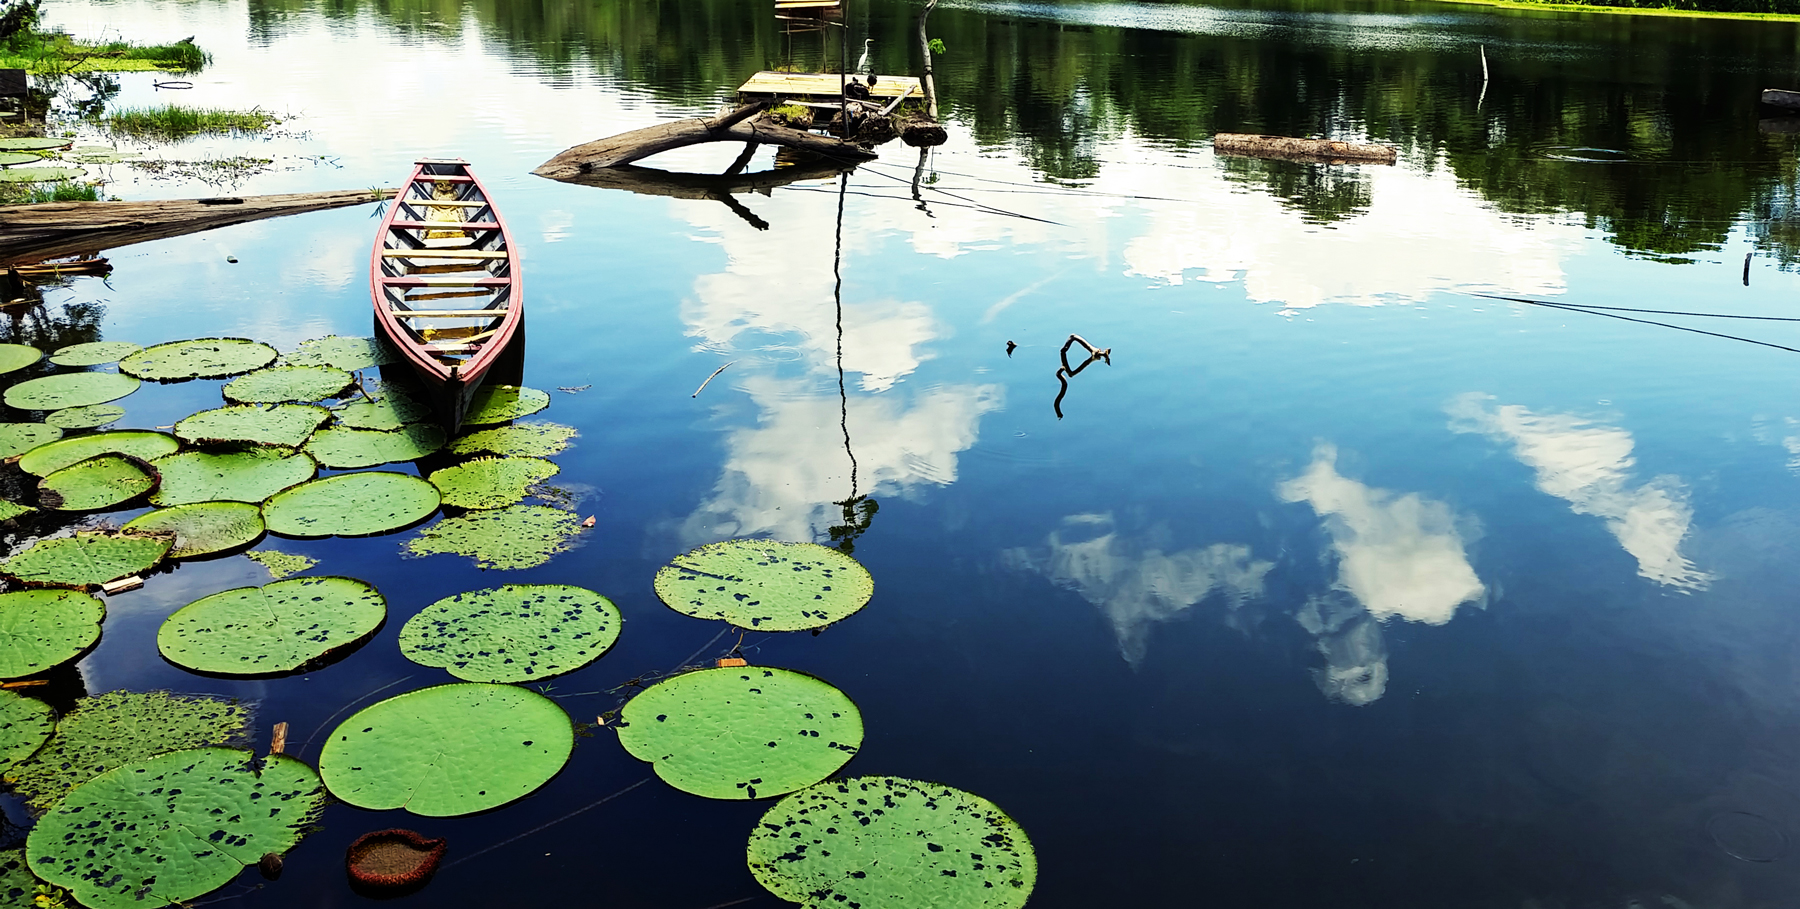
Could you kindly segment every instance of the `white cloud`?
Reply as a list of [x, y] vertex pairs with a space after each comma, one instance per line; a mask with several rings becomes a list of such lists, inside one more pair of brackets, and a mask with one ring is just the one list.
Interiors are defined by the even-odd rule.
[[1315, 639], [1316, 648], [1326, 661], [1326, 665], [1312, 670], [1315, 682], [1325, 696], [1356, 706], [1368, 705], [1383, 696], [1388, 679], [1388, 657], [1381, 623], [1341, 591], [1332, 591], [1323, 596], [1310, 599], [1295, 618]]

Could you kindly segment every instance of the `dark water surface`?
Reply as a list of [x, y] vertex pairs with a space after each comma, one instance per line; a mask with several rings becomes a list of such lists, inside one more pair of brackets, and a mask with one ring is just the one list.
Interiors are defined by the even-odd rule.
[[[392, 612], [374, 641], [311, 676], [239, 683], [186, 674], [156, 654], [156, 626], [193, 598], [268, 578], [244, 557], [188, 564], [110, 602], [103, 643], [80, 666], [88, 690], [165, 688], [254, 699], [261, 747], [276, 720], [303, 739], [352, 702], [449, 680], [401, 658], [394, 640], [406, 618], [441, 596], [504, 582], [575, 583], [609, 594], [627, 617], [615, 651], [548, 690], [580, 722], [617, 706], [626, 680], [724, 654], [736, 639], [658, 603], [651, 573], [688, 546], [735, 537], [829, 541], [849, 498], [880, 503], [853, 548], [877, 581], [869, 608], [821, 634], [747, 635], [748, 658], [822, 675], [859, 703], [869, 734], [846, 772], [935, 779], [988, 797], [1024, 824], [1042, 864], [1033, 906], [1787, 907], [1800, 886], [1800, 402], [1796, 353], [1584, 313], [1472, 297], [1487, 292], [1608, 306], [1797, 318], [1795, 135], [1759, 131], [1756, 90], [1800, 83], [1796, 25], [1509, 12], [1413, 2], [950, 4], [933, 14], [951, 141], [923, 161], [896, 142], [845, 181], [815, 180], [722, 204], [555, 184], [526, 173], [561, 148], [664, 119], [709, 113], [754, 69], [819, 57], [817, 36], [782, 37], [761, 1], [51, 3], [49, 16], [82, 35], [169, 41], [192, 33], [217, 61], [179, 95], [126, 75], [116, 103], [259, 107], [294, 116], [274, 138], [201, 140], [155, 152], [188, 161], [251, 153], [274, 163], [226, 192], [277, 192], [393, 185], [416, 156], [466, 156], [489, 183], [525, 252], [530, 335], [526, 384], [559, 391], [546, 417], [581, 429], [558, 478], [598, 520], [581, 547], [531, 571], [484, 573], [458, 557], [400, 558], [409, 536], [265, 543], [380, 586]], [[415, 901], [434, 905], [776, 906], [743, 865], [747, 831], [769, 803], [710, 802], [669, 789], [599, 729], [538, 795], [479, 817], [437, 820], [333, 806], [275, 884], [218, 893], [270, 908], [352, 905], [341, 856], [355, 835], [391, 825], [449, 837], [453, 864]], [[113, 251], [114, 274], [49, 290], [50, 310], [101, 303], [106, 340], [253, 336], [287, 350], [309, 336], [368, 333], [367, 252], [376, 223], [366, 207], [293, 217]], [[1215, 130], [1372, 138], [1401, 146], [1399, 166], [1332, 169], [1214, 157]], [[873, 37], [882, 71], [910, 71], [914, 4], [856, 0], [850, 40]], [[128, 425], [158, 427], [217, 401], [217, 382], [148, 387], [125, 401]], [[1792, 322], [1643, 316], [1798, 348]], [[1056, 417], [1058, 347], [1074, 332], [1114, 352], [1072, 380]], [[109, 167], [127, 199], [209, 194], [209, 186]], [[736, 148], [671, 154], [672, 169], [723, 170]], [[512, 839], [649, 777], [652, 781], [551, 828]]]

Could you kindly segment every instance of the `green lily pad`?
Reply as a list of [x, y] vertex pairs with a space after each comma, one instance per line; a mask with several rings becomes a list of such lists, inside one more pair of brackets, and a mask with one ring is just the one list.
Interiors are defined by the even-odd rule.
[[508, 457], [504, 458], [481, 458], [455, 465], [432, 473], [428, 480], [439, 489], [445, 505], [469, 509], [491, 509], [516, 504], [524, 498], [531, 487], [558, 473], [560, 468], [556, 464], [541, 458]]
[[465, 435], [451, 442], [447, 449], [454, 454], [490, 453], [503, 456], [534, 457], [548, 457], [567, 449], [568, 441], [578, 433], [574, 427], [548, 422], [529, 422], [490, 428]]
[[140, 159], [144, 156], [140, 152], [120, 150], [108, 147], [87, 147], [74, 149], [63, 157], [67, 160], [83, 164], [111, 164]]
[[60, 348], [49, 358], [52, 364], [67, 367], [87, 367], [114, 363], [121, 359], [142, 349], [141, 345], [130, 342], [102, 342], [83, 343]]
[[788, 793], [817, 783], [841, 768], [858, 751], [864, 732], [860, 711], [840, 690], [815, 677], [788, 670], [753, 666], [698, 670], [661, 681], [632, 698], [621, 711], [620, 742], [631, 755], [652, 763], [657, 774], [670, 785], [693, 794], [716, 799], [751, 799]]
[[178, 559], [214, 554], [246, 546], [262, 536], [265, 530], [260, 508], [256, 504], [234, 501], [207, 501], [157, 509], [136, 518], [124, 525], [123, 531], [152, 534], [174, 534], [174, 543], [167, 557]]
[[546, 392], [535, 389], [513, 386], [491, 385], [480, 388], [473, 397], [464, 420], [464, 425], [481, 425], [506, 422], [536, 413], [549, 406], [550, 398]]
[[250, 559], [264, 566], [273, 579], [279, 580], [308, 569], [318, 564], [318, 560], [307, 556], [271, 550], [257, 550], [244, 554]]
[[151, 461], [178, 450], [180, 441], [164, 433], [132, 430], [99, 433], [62, 439], [35, 447], [21, 457], [17, 465], [27, 473], [41, 477], [97, 455], [112, 453], [129, 455]]
[[184, 440], [200, 444], [238, 442], [294, 448], [300, 447], [331, 414], [326, 408], [308, 404], [276, 404], [271, 406], [251, 405], [235, 405], [199, 412], [181, 420], [174, 427], [175, 434]]
[[8, 458], [23, 454], [36, 448], [61, 438], [64, 432], [61, 428], [41, 423], [0, 423], [0, 458]]
[[246, 339], [230, 338], [212, 338], [171, 342], [149, 347], [125, 357], [118, 362], [120, 371], [144, 379], [162, 382], [223, 378], [249, 372], [269, 365], [278, 355], [275, 349], [264, 344]]
[[405, 657], [422, 665], [444, 668], [461, 680], [496, 683], [533, 681], [571, 672], [598, 659], [616, 642], [623, 618], [612, 601], [586, 588], [564, 585], [507, 585], [443, 598], [411, 617], [400, 631], [399, 646]]
[[104, 605], [94, 597], [79, 591], [51, 589], [31, 589], [0, 594], [0, 678], [11, 679], [32, 676], [75, 658], [98, 640], [101, 632], [100, 625], [105, 613]]
[[82, 784], [38, 821], [27, 840], [27, 862], [35, 875], [65, 888], [90, 909], [125, 909], [176, 904], [204, 895], [232, 881], [245, 866], [256, 864], [265, 853], [284, 853], [297, 844], [322, 809], [325, 795], [316, 771], [288, 755], [273, 755], [260, 761], [252, 752], [223, 748], [203, 748], [169, 753], [114, 769]]
[[75, 179], [86, 175], [86, 170], [76, 167], [38, 166], [40, 167], [13, 167], [0, 169], [0, 183], [46, 182]]
[[538, 505], [516, 505], [504, 508], [480, 511], [442, 520], [430, 527], [421, 530], [419, 536], [407, 542], [407, 551], [413, 555], [458, 554], [471, 557], [479, 567], [509, 570], [534, 567], [548, 562], [552, 556], [569, 548], [570, 541], [582, 531], [579, 521], [574, 515], [554, 507]]
[[63, 430], [80, 430], [97, 428], [116, 421], [126, 413], [123, 407], [107, 404], [98, 404], [55, 411], [46, 417], [45, 423]]
[[36, 364], [43, 358], [43, 354], [37, 348], [22, 344], [0, 343], [0, 374], [10, 373]]
[[759, 883], [779, 897], [812, 909], [847, 906], [947, 909], [1017, 909], [1024, 906], [1036, 882], [1037, 864], [1029, 838], [1015, 821], [986, 799], [948, 786], [893, 777], [861, 777], [819, 784], [784, 798], [765, 813], [751, 834], [747, 851], [748, 868]]
[[6, 500], [0, 499], [0, 521], [8, 521], [29, 513], [37, 511], [38, 509], [22, 505]]
[[0, 149], [11, 151], [49, 150], [69, 148], [72, 144], [72, 140], [64, 138], [36, 137], [14, 137], [10, 138], [0, 138]]
[[39, 502], [44, 507], [64, 511], [91, 511], [116, 507], [147, 493], [157, 485], [157, 474], [148, 462], [127, 455], [103, 454], [85, 460], [47, 475], [39, 482]]
[[329, 366], [352, 372], [367, 368], [399, 362], [399, 356], [386, 341], [375, 338], [328, 336], [302, 342], [297, 350], [282, 357], [285, 363], [296, 365], [318, 365]]
[[0, 850], [0, 906], [15, 907], [30, 907], [34, 909], [48, 909], [48, 907], [35, 902], [34, 894], [41, 885], [25, 868], [24, 849]]
[[352, 805], [370, 809], [404, 808], [416, 814], [433, 817], [462, 816], [502, 805], [535, 791], [557, 773], [567, 761], [573, 745], [573, 726], [561, 707], [535, 691], [508, 685], [457, 683], [412, 691], [367, 707], [345, 721], [331, 733], [319, 757], [320, 771], [331, 794]]
[[312, 402], [335, 396], [349, 387], [352, 381], [351, 373], [329, 366], [310, 366], [280, 365], [257, 370], [238, 377], [225, 385], [222, 391], [227, 400], [236, 403]]
[[318, 431], [306, 445], [305, 450], [324, 466], [335, 469], [351, 469], [418, 459], [442, 447], [445, 440], [444, 430], [433, 424], [411, 424], [394, 431], [369, 430], [338, 427], [329, 427]]
[[151, 464], [161, 472], [162, 484], [149, 498], [152, 503], [162, 507], [209, 501], [231, 501], [259, 503], [270, 496], [313, 478], [317, 472], [317, 465], [309, 455], [278, 448], [254, 448], [241, 451], [221, 452], [188, 451], [157, 458]]
[[6, 405], [21, 410], [54, 411], [74, 407], [106, 403], [126, 396], [136, 391], [141, 383], [134, 377], [112, 373], [88, 372], [75, 372], [38, 377], [22, 382], [5, 390], [3, 398]]
[[657, 572], [653, 584], [660, 599], [678, 612], [702, 619], [723, 619], [738, 627], [766, 631], [792, 631], [819, 628], [845, 618], [864, 607], [873, 594], [873, 578], [856, 560], [836, 550], [813, 543], [789, 543], [759, 540], [734, 540], [705, 545], [675, 558]]
[[40, 540], [27, 549], [0, 562], [0, 573], [29, 584], [75, 587], [97, 586], [119, 578], [144, 572], [161, 562], [173, 543], [172, 537], [96, 532], [78, 532], [70, 537]]
[[60, 800], [70, 789], [108, 770], [167, 752], [231, 742], [245, 734], [250, 711], [235, 702], [212, 697], [173, 695], [164, 691], [135, 692], [115, 691], [76, 700], [74, 709], [59, 720], [57, 734], [39, 752], [4, 773], [4, 779], [24, 795], [33, 809], [41, 811]]
[[430, 417], [432, 413], [431, 406], [403, 392], [390, 391], [371, 400], [356, 400], [337, 408], [335, 412], [339, 423], [346, 427], [370, 430], [395, 430]]
[[0, 166], [10, 166], [20, 164], [25, 164], [43, 160], [44, 156], [36, 153], [24, 151], [0, 151]]
[[310, 577], [279, 581], [260, 587], [242, 587], [207, 596], [173, 613], [157, 631], [157, 647], [170, 662], [201, 672], [234, 675], [261, 675], [291, 672], [342, 648], [352, 646], [373, 633], [384, 622], [387, 604], [375, 587], [365, 582], [345, 577]]
[[[48, 739], [55, 727], [54, 712], [45, 702], [9, 691], [0, 690], [0, 772], [28, 758], [38, 750]], [[0, 902], [0, 905], [23, 905], [21, 904]]]
[[272, 496], [263, 506], [265, 521], [272, 532], [294, 537], [363, 536], [392, 531], [422, 520], [438, 510], [440, 500], [436, 489], [418, 477], [387, 472], [341, 474], [310, 481]]

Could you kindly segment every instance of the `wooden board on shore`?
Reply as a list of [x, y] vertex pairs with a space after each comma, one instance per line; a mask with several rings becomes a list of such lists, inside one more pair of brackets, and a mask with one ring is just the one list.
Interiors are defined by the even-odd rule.
[[0, 264], [21, 264], [77, 254], [91, 254], [120, 246], [177, 236], [266, 218], [382, 201], [393, 191], [361, 189], [324, 192], [125, 202], [71, 202], [0, 206]]
[[1308, 139], [1262, 135], [1220, 133], [1214, 136], [1214, 149], [1217, 154], [1331, 164], [1355, 163], [1394, 164], [1397, 159], [1397, 148], [1385, 145], [1353, 143], [1331, 140]]
[[1800, 111], [1800, 92], [1777, 89], [1764, 89], [1761, 94], [1760, 99], [1764, 105], [1789, 110]]
[[[798, 73], [763, 71], [755, 74], [738, 89], [739, 96], [746, 99], [773, 98], [788, 98], [802, 100], [827, 100], [840, 98], [844, 78], [839, 73]], [[878, 75], [870, 91], [871, 98], [892, 99], [902, 97], [924, 98], [919, 79], [911, 77]]]

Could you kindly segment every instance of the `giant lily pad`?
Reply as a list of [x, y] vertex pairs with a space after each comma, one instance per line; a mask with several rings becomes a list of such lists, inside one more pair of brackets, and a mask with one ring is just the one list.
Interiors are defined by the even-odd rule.
[[170, 342], [149, 347], [125, 357], [118, 362], [122, 372], [144, 379], [163, 382], [223, 378], [249, 372], [269, 365], [278, 355], [274, 348], [248, 339], [214, 338]]
[[39, 482], [39, 503], [45, 507], [65, 511], [87, 511], [114, 508], [148, 492], [158, 484], [155, 470], [145, 461], [125, 455], [103, 453], [47, 475]]
[[432, 473], [428, 479], [442, 494], [444, 504], [467, 509], [490, 509], [515, 504], [523, 499], [531, 487], [558, 473], [560, 468], [556, 464], [541, 458], [508, 457], [504, 458], [481, 458], [455, 465]]
[[124, 408], [108, 404], [101, 404], [68, 408], [48, 414], [44, 423], [65, 430], [79, 430], [97, 428], [116, 421], [125, 414]]
[[9, 521], [28, 513], [37, 511], [37, 509], [6, 500], [0, 498], [0, 521]]
[[65, 138], [35, 137], [10, 137], [0, 139], [0, 149], [11, 151], [26, 151], [60, 149], [67, 148], [72, 144], [72, 140]]
[[305, 450], [324, 466], [336, 469], [350, 469], [418, 459], [443, 447], [445, 433], [439, 426], [428, 424], [411, 424], [394, 431], [367, 430], [337, 427], [329, 427], [318, 431], [306, 445]]
[[32, 167], [13, 167], [0, 169], [0, 183], [50, 182], [76, 179], [86, 175], [86, 170], [77, 167], [34, 166]]
[[310, 366], [280, 365], [257, 370], [238, 377], [225, 385], [222, 391], [227, 400], [236, 403], [312, 402], [335, 396], [350, 386], [353, 377], [347, 371], [328, 366]]
[[23, 848], [0, 851], [0, 905], [11, 907], [31, 907], [35, 909], [48, 909], [46, 905], [36, 902], [34, 892], [42, 885], [26, 869]]
[[302, 342], [297, 351], [284, 355], [283, 362], [295, 365], [315, 365], [328, 366], [352, 372], [366, 368], [399, 362], [398, 354], [385, 342], [375, 338], [328, 336]]
[[264, 505], [264, 519], [270, 531], [294, 537], [359, 536], [378, 534], [398, 529], [426, 518], [440, 507], [437, 489], [418, 477], [388, 472], [369, 472], [336, 475], [308, 482], [272, 496]]
[[175, 438], [162, 433], [146, 431], [119, 431], [85, 435], [64, 439], [39, 446], [26, 453], [18, 463], [20, 468], [30, 474], [41, 477], [101, 454], [123, 454], [151, 461], [178, 450], [180, 444]]
[[262, 565], [270, 574], [273, 579], [279, 580], [308, 569], [317, 564], [318, 560], [308, 556], [283, 552], [275, 550], [258, 550], [246, 553], [246, 557]]
[[490, 453], [503, 456], [546, 457], [562, 452], [577, 433], [574, 427], [548, 422], [529, 422], [489, 428], [465, 435], [451, 442], [447, 449], [454, 454]]
[[506, 685], [459, 683], [416, 690], [378, 703], [353, 715], [331, 733], [320, 754], [319, 769], [331, 794], [352, 805], [372, 809], [404, 808], [416, 814], [435, 817], [459, 816], [493, 808], [529, 794], [553, 777], [567, 761], [573, 745], [573, 727], [566, 713], [550, 699], [527, 689]]
[[124, 397], [136, 391], [140, 385], [139, 380], [131, 376], [112, 373], [90, 372], [75, 372], [40, 377], [22, 382], [7, 389], [2, 396], [6, 405], [21, 410], [53, 411], [68, 408], [104, 403]]
[[1022, 827], [992, 803], [971, 793], [938, 784], [892, 777], [861, 777], [819, 784], [782, 799], [766, 812], [750, 836], [746, 858], [753, 877], [777, 896], [812, 909], [847, 906], [946, 909], [1015, 909], [1024, 906], [1036, 882], [1036, 856]]
[[550, 400], [548, 393], [535, 389], [514, 386], [491, 385], [482, 387], [473, 397], [464, 420], [465, 425], [481, 425], [506, 422], [538, 412], [549, 406]]
[[162, 483], [149, 499], [162, 507], [208, 501], [260, 502], [272, 495], [311, 479], [317, 474], [317, 466], [310, 456], [277, 448], [254, 448], [241, 451], [215, 453], [200, 451], [187, 451], [158, 458], [151, 463], [161, 472]]
[[[53, 711], [45, 702], [0, 689], [0, 771], [8, 768], [34, 754], [47, 741], [55, 726]], [[22, 905], [1, 902], [0, 905]]]
[[666, 679], [635, 696], [621, 711], [620, 741], [631, 755], [652, 763], [658, 775], [668, 784], [692, 794], [721, 799], [751, 799], [791, 792], [819, 782], [842, 767], [857, 751], [864, 735], [860, 710], [840, 690], [813, 676], [782, 669], [757, 667], [703, 669]]
[[50, 362], [56, 365], [68, 367], [86, 367], [113, 363], [142, 349], [141, 345], [130, 342], [106, 342], [102, 341], [78, 344], [60, 348], [54, 352], [50, 358]]
[[142, 573], [160, 563], [172, 545], [172, 537], [100, 532], [80, 532], [70, 537], [42, 540], [0, 563], [0, 573], [29, 584], [77, 587], [97, 586], [125, 576]]
[[151, 511], [127, 523], [122, 530], [128, 532], [174, 534], [174, 543], [168, 558], [189, 558], [223, 552], [247, 545], [261, 537], [265, 530], [260, 508], [256, 504], [233, 501], [210, 501], [172, 506]]
[[570, 541], [582, 531], [575, 515], [553, 507], [538, 505], [516, 505], [499, 509], [480, 511], [445, 519], [428, 528], [407, 543], [407, 550], [416, 557], [443, 553], [470, 556], [481, 568], [522, 569], [544, 564], [555, 554], [569, 548]]
[[612, 601], [586, 588], [564, 585], [510, 585], [458, 594], [437, 601], [409, 619], [398, 636], [402, 654], [421, 665], [443, 667], [459, 679], [480, 682], [525, 682], [567, 673], [598, 659], [618, 638], [623, 618]]
[[3, 778], [27, 798], [30, 806], [41, 811], [64, 796], [71, 788], [107, 770], [170, 751], [231, 742], [244, 733], [250, 717], [247, 709], [234, 702], [211, 697], [174, 695], [163, 691], [137, 692], [115, 691], [77, 700], [74, 709], [59, 720], [57, 734], [38, 753], [6, 772]]
[[305, 404], [278, 404], [271, 406], [237, 405], [199, 412], [176, 423], [174, 433], [186, 441], [203, 444], [227, 442], [239, 442], [296, 448], [302, 445], [319, 425], [329, 418], [330, 412], [321, 406]]
[[336, 412], [338, 422], [346, 427], [370, 430], [396, 430], [430, 416], [432, 412], [431, 406], [403, 392], [389, 391], [370, 400], [356, 400], [339, 407]]
[[64, 432], [61, 428], [41, 423], [0, 423], [0, 458], [8, 458], [20, 455], [61, 438]]
[[8, 166], [39, 161], [45, 159], [42, 154], [26, 151], [0, 151], [0, 166]]
[[661, 600], [680, 613], [704, 619], [723, 619], [738, 627], [768, 631], [790, 631], [818, 628], [840, 620], [860, 610], [872, 597], [873, 581], [867, 570], [849, 556], [819, 544], [747, 540], [736, 540], [702, 546], [680, 556], [657, 572], [653, 584]]
[[22, 344], [0, 343], [0, 374], [9, 373], [33, 365], [43, 358], [43, 354], [37, 348]]
[[278, 753], [260, 761], [252, 752], [223, 748], [204, 748], [169, 753], [110, 770], [79, 786], [36, 823], [27, 841], [27, 861], [35, 875], [70, 890], [83, 905], [96, 909], [133, 909], [182, 903], [223, 886], [267, 853], [285, 853], [300, 840], [323, 807], [324, 795], [317, 773], [303, 762]]
[[34, 675], [75, 658], [98, 640], [105, 611], [102, 602], [85, 593], [71, 590], [33, 589], [0, 594], [0, 678], [11, 679]]
[[369, 583], [345, 577], [309, 577], [278, 581], [261, 587], [242, 587], [207, 596], [178, 610], [163, 623], [157, 634], [157, 647], [170, 662], [201, 672], [235, 675], [261, 675], [294, 671], [334, 651], [354, 645], [374, 632], [385, 620], [386, 604], [379, 592]]

